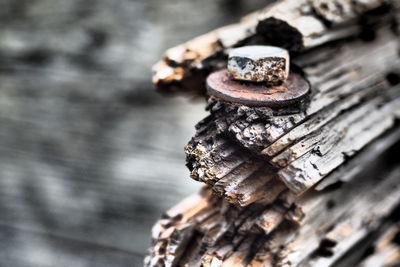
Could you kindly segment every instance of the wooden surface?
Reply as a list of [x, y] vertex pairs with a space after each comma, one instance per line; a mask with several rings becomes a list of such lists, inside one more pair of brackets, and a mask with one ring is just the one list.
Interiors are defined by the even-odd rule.
[[[154, 80], [159, 90], [165, 93], [183, 92], [200, 95], [204, 90], [203, 76], [213, 70], [220, 69], [229, 48], [246, 44], [262, 45], [283, 43], [293, 53], [291, 62], [302, 71], [311, 84], [311, 92], [307, 101], [286, 108], [250, 107], [209, 97], [207, 110], [211, 113], [196, 125], [196, 133], [185, 149], [192, 178], [205, 183], [207, 187], [201, 194], [190, 201], [184, 201], [172, 208], [153, 228], [152, 248], [146, 260], [146, 266], [335, 266], [355, 266], [367, 257], [369, 243], [380, 243], [377, 237], [398, 222], [399, 170], [398, 161], [395, 157], [399, 150], [398, 125], [400, 101], [398, 35], [390, 23], [399, 13], [398, 1], [393, 1], [393, 6], [388, 6], [386, 1], [317, 1], [294, 1], [286, 0], [264, 10], [265, 20], [258, 20], [264, 15], [249, 15], [239, 24], [223, 27], [167, 51], [164, 58], [157, 64]], [[383, 256], [397, 248], [393, 243], [387, 250], [378, 251], [373, 260], [376, 266], [383, 266]], [[335, 181], [323, 184], [315, 192], [314, 187], [321, 179], [330, 180], [331, 173]], [[359, 4], [372, 9], [361, 15]], [[375, 155], [370, 160], [365, 156], [366, 150]], [[320, 21], [324, 26], [322, 30], [312, 21]], [[234, 34], [243, 28], [246, 36]], [[285, 19], [277, 23], [275, 14]], [[379, 147], [389, 150], [381, 154]], [[335, 175], [336, 170], [345, 176]], [[225, 46], [226, 36], [230, 42]], [[393, 135], [397, 141], [391, 142]]]
[[202, 1], [122, 0], [88, 0], [82, 1], [46, 0], [28, 1], [0, 0], [0, 241], [0, 266], [14, 267], [25, 266], [77, 267], [84, 266], [140, 266], [150, 242], [150, 229], [161, 213], [184, 197], [196, 191], [200, 185], [189, 179], [184, 160], [183, 147], [194, 133], [194, 124], [205, 115], [202, 102], [194, 104], [182, 99], [163, 98], [151, 90], [151, 66], [166, 48], [233, 20], [266, 2], [259, 0], [246, 1], [212, 0]]
[[[151, 226], [164, 210], [188, 194], [195, 192], [198, 184], [188, 182], [182, 147], [193, 131], [193, 122], [201, 118], [202, 105], [190, 105], [173, 99], [136, 107], [130, 107], [114, 103], [80, 104], [91, 109], [100, 116], [111, 115], [104, 112], [111, 105], [124, 117], [122, 121], [113, 116], [110, 120], [119, 120], [115, 123], [108, 123], [89, 121], [79, 107], [70, 108], [84, 118], [68, 119], [62, 114], [52, 114], [53, 119], [38, 121], [34, 118], [53, 112], [51, 107], [44, 105], [40, 107], [31, 100], [24, 103], [29, 112], [19, 116], [1, 117], [1, 139], [0, 234], [2, 242], [0, 266], [84, 266], [100, 266], [107, 262], [116, 266], [140, 266], [143, 254], [149, 245], [149, 233]], [[64, 125], [64, 119], [78, 124], [69, 126]]]
[[[332, 172], [373, 140], [395, 125], [399, 114], [400, 99], [399, 90], [395, 87], [398, 83], [400, 60], [398, 56], [398, 36], [392, 31], [388, 22], [394, 13], [400, 12], [394, 7], [385, 9], [382, 1], [381, 13], [375, 14], [378, 10], [365, 14], [374, 25], [373, 39], [369, 40], [360, 37], [363, 28], [372, 26], [360, 24], [358, 20], [348, 21], [349, 25], [361, 29], [353, 38], [348, 38], [329, 43], [321, 43], [312, 49], [301, 52], [291, 58], [291, 62], [302, 69], [310, 83], [311, 89], [308, 101], [280, 109], [264, 107], [247, 107], [241, 103], [230, 104], [223, 101], [215, 95], [210, 98], [208, 108], [211, 114], [198, 124], [196, 134], [186, 148], [192, 178], [213, 186], [213, 190], [228, 199], [229, 202], [246, 206], [254, 202], [263, 202], [267, 192], [276, 192], [275, 187], [272, 191], [271, 177], [277, 176], [290, 189], [297, 194], [303, 193]], [[213, 60], [207, 64], [193, 64], [193, 68], [218, 69], [223, 60], [220, 48], [215, 48]], [[280, 9], [288, 9], [294, 5], [291, 1], [282, 1]], [[198, 42], [203, 39], [196, 38], [188, 42], [192, 47], [202, 47]], [[309, 10], [320, 2], [309, 2]], [[217, 29], [209, 34], [220, 33], [224, 30]], [[189, 88], [202, 87], [203, 83], [199, 83]], [[177, 79], [171, 86], [175, 87], [180, 85]], [[246, 21], [234, 27], [247, 26]], [[188, 75], [202, 72], [191, 70]], [[158, 82], [171, 81], [167, 78]], [[183, 78], [181, 84], [187, 86]], [[163, 86], [159, 90], [169, 90]], [[261, 45], [269, 44], [259, 41]], [[290, 20], [289, 24], [297, 25]], [[328, 31], [321, 38], [326, 35], [330, 36]]]

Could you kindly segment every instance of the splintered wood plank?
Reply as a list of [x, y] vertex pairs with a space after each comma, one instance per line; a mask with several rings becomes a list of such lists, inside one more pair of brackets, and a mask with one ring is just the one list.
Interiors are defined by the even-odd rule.
[[361, 14], [385, 5], [385, 1], [381, 0], [369, 1], [335, 1], [335, 5], [315, 0], [310, 1], [304, 0], [287, 0], [268, 5], [264, 10], [262, 10], [248, 15], [238, 23], [224, 27], [195, 38], [186, 43], [170, 49], [164, 54], [164, 58], [154, 66], [154, 72], [153, 81], [161, 93], [174, 93], [179, 92], [195, 94], [203, 93], [205, 88], [202, 82], [211, 65], [213, 70], [220, 67], [212, 65], [223, 60], [228, 49], [240, 45], [250, 44], [262, 41], [274, 45], [281, 46], [293, 51], [297, 51], [317, 47], [332, 41], [356, 35], [360, 30], [360, 25], [354, 22]]
[[[400, 97], [395, 83], [391, 84], [386, 76], [399, 71], [400, 59], [398, 55], [398, 40], [387, 27], [383, 26], [376, 33], [378, 37], [374, 41], [348, 40], [336, 44], [319, 47], [299, 55], [294, 61], [304, 67], [303, 71], [309, 75], [313, 89], [308, 103], [298, 109], [291, 107], [281, 110], [272, 110], [268, 108], [254, 108], [226, 103], [211, 98], [209, 102], [210, 116], [199, 124], [200, 130], [187, 146], [188, 164], [192, 165], [190, 177], [215, 185], [216, 192], [223, 195], [226, 188], [251, 178], [260, 183], [255, 177], [257, 173], [249, 175], [251, 169], [262, 164], [274, 172], [278, 173], [278, 177], [292, 190], [299, 194], [310, 188], [356, 153], [393, 126], [399, 114], [396, 100]], [[260, 200], [262, 189], [247, 182], [249, 188], [242, 187], [250, 196], [245, 196], [249, 201], [238, 201], [244, 197], [234, 190], [225, 196], [233, 203], [238, 203], [243, 206]], [[234, 164], [221, 154], [234, 155], [226, 151], [234, 151], [235, 159]], [[225, 146], [212, 146], [216, 140]], [[325, 52], [330, 54], [328, 58], [319, 56]], [[217, 174], [222, 172], [225, 177], [221, 178]], [[336, 56], [331, 55], [330, 51], [336, 51]], [[317, 59], [310, 63], [310, 57]], [[262, 179], [263, 173], [257, 174]], [[321, 75], [325, 78], [318, 79]]]
[[339, 182], [348, 182], [356, 176], [353, 174], [360, 172], [364, 168], [363, 165], [372, 166], [376, 165], [378, 167], [380, 161], [376, 159], [382, 157], [389, 148], [395, 145], [400, 139], [400, 128], [396, 128], [391, 131], [369, 145], [356, 155], [358, 156], [347, 162], [339, 168], [330, 174], [327, 178], [323, 179], [314, 189], [319, 191], [324, 189]]
[[[303, 192], [327, 175], [333, 170], [345, 162], [346, 158], [353, 155], [367, 144], [393, 126], [400, 110], [400, 98], [387, 103], [382, 109], [377, 98], [371, 105], [363, 106], [358, 112], [356, 111], [351, 114], [356, 116], [348, 116], [341, 124], [327, 128], [327, 133], [305, 139], [297, 144], [301, 147], [307, 147], [307, 142], [314, 147], [303, 155], [278, 172], [281, 178], [290, 189], [297, 193]], [[400, 87], [393, 89], [399, 92]], [[369, 116], [361, 116], [367, 114]]]
[[[275, 124], [266, 130], [266, 135], [274, 135], [280, 137], [272, 141], [271, 145], [266, 144], [266, 148], [260, 153], [270, 156], [274, 156], [286, 147], [318, 129], [337, 116], [343, 111], [347, 110], [363, 101], [368, 95], [380, 92], [382, 82], [386, 74], [396, 68], [400, 65], [400, 60], [397, 54], [398, 40], [392, 38], [392, 34], [387, 31], [382, 31], [380, 39], [373, 43], [357, 42], [351, 45], [347, 44], [340, 48], [340, 52], [334, 56], [321, 62], [321, 64], [332, 61], [336, 62], [334, 75], [326, 77], [319, 82], [312, 82], [312, 78], [319, 77], [327, 72], [322, 68], [320, 72], [314, 73], [308, 73], [309, 68], [305, 67], [304, 70], [307, 73], [313, 87], [313, 95], [311, 99], [310, 104], [306, 109], [302, 122], [292, 129], [283, 128], [281, 124]], [[303, 60], [316, 55], [318, 50], [300, 57], [296, 63], [300, 64], [304, 64]], [[285, 120], [291, 119], [300, 122], [288, 115]], [[315, 66], [312, 68], [320, 68], [319, 65]], [[276, 118], [282, 120], [282, 117]]]
[[[374, 231], [392, 222], [388, 217], [399, 203], [398, 198], [400, 191], [399, 179], [400, 169], [399, 165], [395, 165], [388, 171], [366, 170], [336, 191], [312, 192], [295, 199], [289, 191], [280, 195], [278, 199], [270, 205], [253, 204], [243, 208], [239, 208], [229, 204], [223, 199], [209, 198], [211, 190], [207, 188], [208, 194], [202, 194], [205, 201], [210, 201], [216, 212], [201, 223], [195, 218], [205, 218], [202, 212], [193, 213], [189, 220], [180, 220], [185, 216], [179, 216], [174, 221], [171, 217], [167, 223], [173, 230], [167, 229], [159, 236], [171, 236], [167, 241], [175, 249], [171, 255], [163, 246], [163, 239], [158, 238], [153, 244], [150, 255], [146, 261], [146, 266], [157, 266], [158, 259], [170, 266], [184, 266], [190, 262], [191, 266], [197, 266], [201, 263], [205, 266], [211, 266], [215, 264], [231, 266], [281, 266], [288, 262], [292, 266], [334, 266], [350, 251], [357, 248], [358, 243]], [[300, 221], [288, 220], [297, 209], [301, 210]], [[185, 238], [188, 234], [193, 237], [189, 239]], [[193, 209], [197, 204], [193, 203]]]
[[[303, 266], [309, 264], [312, 266], [334, 266], [335, 262], [355, 245], [373, 229], [376, 229], [384, 218], [390, 214], [398, 204], [398, 196], [400, 193], [400, 187], [398, 182], [400, 178], [400, 168], [396, 167], [388, 174], [386, 179], [378, 183], [364, 181], [369, 185], [361, 185], [363, 180], [361, 176], [347, 189], [339, 190], [330, 194], [326, 193], [323, 197], [307, 199], [301, 206], [306, 215], [305, 219], [297, 237], [287, 250], [287, 258], [295, 265]], [[318, 246], [324, 245], [323, 240], [331, 240], [332, 246], [328, 245], [326, 249], [333, 254], [329, 257], [322, 256], [314, 257], [310, 254], [314, 251], [318, 254]], [[329, 210], [326, 209], [327, 206], [322, 203], [331, 200], [335, 201], [335, 206]]]
[[[300, 71], [310, 81], [311, 91], [307, 98], [284, 108], [252, 107], [226, 102], [214, 97], [208, 97], [206, 109], [210, 114], [196, 126], [196, 134], [185, 148], [187, 163], [192, 178], [208, 185], [199, 198], [206, 208], [197, 209], [189, 203], [190, 216], [184, 216], [184, 212], [174, 218], [163, 218], [154, 229], [160, 237], [154, 239], [146, 263], [147, 267], [160, 265], [179, 266], [334, 266], [344, 263], [354, 265], [363, 261], [365, 246], [357, 246], [366, 239], [373, 241], [374, 235], [399, 221], [393, 216], [399, 204], [400, 187], [399, 182], [400, 168], [398, 163], [387, 159], [394, 154], [390, 147], [398, 142], [398, 120], [400, 116], [400, 65], [398, 32], [393, 28], [399, 12], [400, 3], [376, 0], [364, 1], [337, 0], [331, 1], [296, 1], [286, 0], [274, 4], [262, 11], [251, 15], [238, 24], [209, 33], [167, 52], [163, 61], [156, 66], [155, 83], [163, 93], [178, 91], [197, 94], [203, 92], [205, 76], [210, 72], [225, 67], [226, 54], [230, 48], [251, 44], [275, 45], [289, 49], [292, 55], [292, 70]], [[158, 73], [167, 74], [159, 78]], [[378, 153], [372, 156], [366, 153]]]

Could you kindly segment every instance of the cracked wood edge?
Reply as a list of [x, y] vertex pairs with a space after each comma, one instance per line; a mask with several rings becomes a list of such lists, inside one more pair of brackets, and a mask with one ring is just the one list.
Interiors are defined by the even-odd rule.
[[261, 11], [250, 14], [245, 17], [238, 23], [223, 27], [193, 39], [186, 43], [170, 49], [164, 54], [164, 58], [153, 67], [153, 82], [159, 91], [165, 94], [179, 92], [197, 95], [205, 93], [204, 78], [211, 70], [223, 67], [223, 62], [229, 49], [238, 45], [261, 43], [285, 47], [291, 51], [300, 51], [317, 47], [332, 41], [356, 35], [360, 32], [360, 25], [354, 21], [365, 13], [383, 6], [398, 5], [397, 0], [392, 1], [378, 0], [338, 0], [332, 1], [310, 0], [285, 0], [269, 5]]
[[[371, 232], [393, 222], [385, 218], [399, 205], [398, 196], [400, 192], [399, 177], [400, 166], [393, 166], [390, 171], [382, 172], [367, 170], [363, 173], [359, 173], [357, 178], [334, 191], [312, 192], [297, 198], [288, 191], [281, 194], [278, 200], [271, 205], [254, 204], [244, 208], [234, 206], [212, 194], [210, 189], [203, 189], [200, 195], [195, 197], [196, 201], [184, 201], [193, 205], [183, 204], [174, 209], [172, 218], [166, 215], [154, 226], [152, 246], [146, 259], [146, 266], [230, 266], [234, 263], [238, 266], [335, 266], [342, 258]], [[198, 202], [207, 204], [198, 206]], [[328, 204], [335, 200], [335, 204]]]
[[[231, 184], [239, 184], [247, 180], [268, 181], [276, 172], [289, 188], [298, 193], [302, 193], [319, 181], [378, 136], [393, 126], [399, 115], [398, 104], [398, 88], [393, 88], [384, 80], [387, 73], [396, 72], [400, 63], [398, 55], [398, 41], [391, 31], [384, 27], [377, 31], [377, 40], [367, 43], [360, 41], [344, 42], [340, 45], [322, 47], [300, 56], [297, 60], [309, 78], [313, 87], [313, 93], [306, 111], [287, 115], [267, 108], [253, 108], [242, 106], [229, 105], [215, 100], [210, 100], [208, 108], [212, 114], [197, 125], [197, 133], [186, 149], [192, 178], [211, 184], [220, 195], [225, 195], [225, 188], [232, 188]], [[240, 201], [235, 192], [226, 195], [232, 203], [239, 203], [244, 206], [257, 201], [263, 190], [269, 192], [268, 187], [258, 186], [258, 196], [247, 196], [248, 201]], [[263, 168], [271, 174], [267, 175], [256, 171]], [[358, 127], [371, 129], [371, 131], [356, 131]], [[333, 58], [331, 51], [342, 51]], [[332, 82], [344, 77], [339, 84]], [[326, 56], [320, 57], [321, 52], [328, 52]], [[346, 64], [336, 65], [345, 59]], [[254, 186], [247, 194], [252, 194]], [[382, 109], [376, 107], [388, 105]], [[373, 116], [376, 121], [369, 120]], [[291, 113], [290, 109], [284, 112]]]
[[[297, 144], [301, 147], [306, 147], [311, 143], [311, 147], [308, 152], [302, 155], [278, 172], [280, 177], [291, 190], [299, 194], [304, 192], [346, 161], [348, 157], [353, 155], [377, 137], [389, 129], [394, 126], [395, 120], [400, 117], [400, 97], [399, 97], [385, 104], [383, 108], [379, 108], [379, 100], [378, 98], [369, 105], [364, 106], [341, 121], [340, 125], [334, 125], [326, 128], [327, 133], [309, 137], [304, 139]], [[400, 96], [400, 86], [392, 90]], [[360, 116], [360, 112], [365, 116]]]

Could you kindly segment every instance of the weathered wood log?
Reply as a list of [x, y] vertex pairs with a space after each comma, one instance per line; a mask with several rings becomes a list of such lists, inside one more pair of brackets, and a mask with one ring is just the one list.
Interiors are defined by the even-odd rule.
[[[351, 41], [347, 40], [332, 45], [319, 47], [294, 59], [310, 80], [313, 90], [308, 103], [301, 103], [297, 106], [282, 110], [273, 110], [269, 108], [254, 108], [226, 103], [210, 98], [209, 103], [210, 116], [198, 124], [197, 134], [187, 146], [188, 164], [193, 178], [212, 185], [216, 191], [230, 199], [239, 192], [232, 192], [228, 182], [234, 183], [237, 189], [238, 183], [254, 180], [260, 181], [257, 185], [249, 181], [257, 188], [271, 180], [271, 176], [278, 177], [292, 190], [297, 193], [302, 193], [333, 171], [355, 153], [394, 125], [400, 114], [400, 92], [394, 81], [387, 81], [389, 76], [399, 73], [400, 59], [398, 55], [398, 41], [391, 31], [384, 27], [375, 33], [380, 36], [375, 41], [365, 42], [358, 40]], [[231, 200], [246, 206], [248, 202]], [[334, 50], [338, 53], [335, 57], [331, 56]], [[255, 202], [258, 198], [254, 196], [250, 199]], [[327, 56], [320, 58], [322, 54]]]
[[[397, 23], [400, 11], [399, 1], [292, 1], [288, 0], [279, 2], [259, 13], [251, 14], [238, 24], [222, 28], [168, 51], [163, 61], [156, 65], [154, 82], [163, 93], [183, 92], [201, 95], [204, 91], [204, 77], [212, 71], [222, 68], [229, 48], [250, 44], [276, 45], [287, 48], [291, 53], [292, 71], [301, 72], [310, 82], [311, 92], [306, 99], [284, 108], [251, 107], [229, 102], [213, 97], [207, 97], [207, 110], [211, 113], [196, 126], [196, 134], [186, 147], [187, 163], [192, 178], [207, 184], [200, 196], [181, 204], [166, 214], [154, 228], [152, 247], [146, 261], [146, 266], [353, 266], [370, 262], [363, 248], [356, 252], [359, 243], [368, 240], [368, 244], [375, 242], [381, 232], [397, 224], [390, 216], [399, 205], [399, 162], [388, 160], [399, 147], [400, 133], [400, 61]], [[387, 251], [384, 249], [375, 257], [382, 260]]]
[[[352, 1], [346, 0], [325, 1], [317, 0], [287, 0], [268, 5], [265, 9], [244, 17], [240, 23], [226, 26], [198, 37], [186, 43], [170, 49], [165, 54], [163, 60], [157, 63], [154, 67], [153, 81], [160, 92], [167, 94], [178, 92], [186, 93], [203, 94], [205, 90], [204, 80], [207, 74], [224, 66], [228, 49], [238, 46], [252, 44], [266, 44], [284, 47], [293, 52], [306, 50], [337, 40], [357, 35], [361, 33], [365, 39], [373, 38], [373, 21], [361, 17], [369, 12], [377, 14], [390, 11], [394, 8], [398, 8], [398, 1], [374, 0], [365, 1], [361, 0]], [[361, 20], [362, 23], [355, 23]]]
[[385, 174], [368, 169], [368, 173], [362, 172], [351, 181], [345, 184], [339, 189], [308, 193], [296, 198], [288, 191], [282, 193], [272, 205], [261, 205], [255, 204], [242, 208], [229, 204], [224, 200], [213, 196], [209, 188], [205, 188], [201, 195], [190, 198], [167, 212], [153, 229], [153, 246], [146, 262], [147, 266], [298, 266], [336, 266], [350, 249], [357, 249], [358, 244], [372, 232], [396, 223], [388, 217], [398, 204], [398, 197], [400, 193], [399, 178], [400, 169], [397, 165]]

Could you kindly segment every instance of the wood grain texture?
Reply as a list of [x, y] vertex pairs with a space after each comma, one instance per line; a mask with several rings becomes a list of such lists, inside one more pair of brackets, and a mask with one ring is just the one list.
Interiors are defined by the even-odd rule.
[[[378, 26], [387, 20], [377, 21], [376, 38], [368, 42], [358, 39], [348, 39], [317, 47], [310, 51], [306, 51], [293, 59], [310, 81], [313, 90], [308, 100], [286, 109], [274, 109], [263, 107], [254, 108], [232, 103], [227, 103], [211, 97], [208, 108], [211, 115], [199, 123], [196, 135], [186, 148], [188, 163], [192, 178], [211, 184], [216, 192], [223, 195], [233, 203], [239, 203], [244, 206], [260, 198], [263, 190], [259, 188], [273, 177], [278, 177], [294, 192], [301, 194], [325, 177], [373, 140], [392, 127], [399, 116], [399, 91], [396, 81], [390, 80], [390, 76], [398, 77], [399, 73], [400, 59], [398, 55], [398, 39], [393, 31], [386, 26]], [[260, 190], [252, 195], [251, 185]], [[250, 185], [240, 193], [236, 188], [246, 188], [245, 181]], [[243, 200], [243, 195], [251, 202]], [[260, 183], [249, 182], [253, 180]]]
[[46, 0], [26, 1], [0, 0], [0, 240], [0, 266], [13, 267], [32, 267], [141, 266], [150, 241], [149, 234], [152, 225], [163, 211], [199, 188], [199, 184], [188, 182], [183, 147], [194, 133], [193, 125], [205, 115], [203, 101], [189, 103], [181, 99], [164, 99], [151, 89], [151, 66], [166, 48], [226, 23], [230, 23], [242, 15], [265, 4], [263, 0], [238, 1], [214, 0], [195, 1], [181, 0], [170, 1], [156, 0]]
[[[224, 101], [215, 97], [208, 97], [207, 111], [211, 113], [196, 125], [196, 134], [186, 147], [187, 163], [192, 178], [208, 185], [194, 198], [177, 207], [173, 216], [166, 214], [155, 227], [152, 245], [145, 266], [354, 266], [368, 260], [368, 245], [377, 242], [379, 234], [398, 223], [399, 161], [393, 158], [399, 149], [400, 83], [399, 33], [393, 23], [399, 14], [398, 2], [367, 1], [362, 3], [358, 1], [310, 1], [304, 2], [287, 0], [266, 8], [264, 21], [261, 15], [251, 15], [236, 25], [214, 31], [168, 51], [163, 61], [156, 66], [155, 83], [163, 93], [182, 91], [186, 93], [201, 93], [205, 74], [222, 66], [224, 55], [231, 47], [249, 44], [270, 44], [271, 39], [292, 51], [292, 71], [299, 72], [311, 82], [311, 92], [307, 99], [287, 108], [253, 107]], [[219, 34], [226, 31], [238, 32], [226, 47]], [[157, 71], [171, 71], [161, 78]], [[304, 23], [316, 20], [321, 23]], [[273, 10], [277, 17], [271, 18]]]
[[[242, 208], [229, 204], [224, 200], [213, 195], [210, 188], [206, 188], [197, 196], [190, 198], [173, 208], [173, 212], [167, 211], [164, 217], [153, 228], [153, 246], [146, 260], [146, 266], [229, 266], [236, 264], [235, 266], [338, 266], [345, 254], [353, 249], [357, 249], [358, 244], [371, 233], [394, 223], [386, 219], [392, 212], [395, 217], [395, 209], [398, 204], [399, 184], [399, 167], [396, 165], [383, 174], [379, 171], [369, 169], [359, 173], [350, 181], [337, 190], [320, 192], [311, 192], [295, 199], [291, 192], [282, 193], [276, 201], [270, 205], [259, 205], [255, 204]], [[351, 266], [365, 259], [361, 257], [355, 260]]]
[[[282, 110], [273, 110], [269, 108], [254, 108], [238, 105], [232, 105], [213, 99], [209, 101], [210, 116], [198, 124], [196, 135], [186, 148], [188, 164], [192, 178], [212, 185], [215, 191], [224, 196], [233, 203], [239, 203], [244, 206], [265, 196], [265, 187], [271, 187], [270, 179], [275, 180], [279, 177], [290, 189], [297, 193], [302, 193], [326, 176], [377, 137], [392, 127], [399, 115], [399, 88], [386, 79], [388, 75], [396, 75], [400, 62], [397, 51], [398, 41], [389, 30], [383, 29], [377, 33], [381, 39], [366, 43], [361, 41], [345, 42], [331, 46], [323, 46], [296, 59], [314, 87], [308, 103]], [[325, 52], [327, 56], [309, 66], [301, 59], [315, 57]], [[337, 66], [325, 76], [325, 80], [318, 80], [322, 73], [326, 72], [326, 66]], [[329, 56], [331, 50], [341, 51], [334, 57]]]

